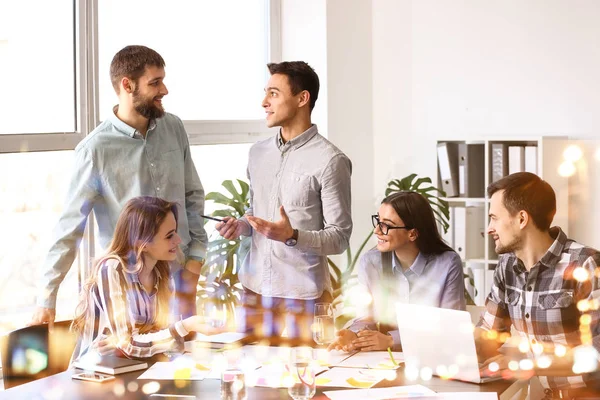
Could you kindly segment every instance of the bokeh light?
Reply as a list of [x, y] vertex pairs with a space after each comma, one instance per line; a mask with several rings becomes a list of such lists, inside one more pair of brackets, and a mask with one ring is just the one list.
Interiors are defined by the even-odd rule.
[[576, 168], [574, 164], [568, 161], [563, 161], [558, 168], [558, 174], [563, 177], [570, 177], [574, 175], [576, 171]]
[[580, 147], [576, 145], [570, 145], [564, 150], [563, 155], [564, 159], [572, 163], [574, 163], [578, 161], [582, 158], [583, 154], [583, 153]]

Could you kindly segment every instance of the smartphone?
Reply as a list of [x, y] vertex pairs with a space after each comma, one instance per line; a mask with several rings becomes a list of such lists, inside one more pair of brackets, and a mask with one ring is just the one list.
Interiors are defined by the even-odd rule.
[[89, 381], [102, 383], [103, 382], [109, 381], [115, 379], [115, 377], [111, 375], [107, 375], [98, 373], [88, 372], [83, 372], [85, 373], [80, 373], [72, 375], [72, 379], [75, 379]]

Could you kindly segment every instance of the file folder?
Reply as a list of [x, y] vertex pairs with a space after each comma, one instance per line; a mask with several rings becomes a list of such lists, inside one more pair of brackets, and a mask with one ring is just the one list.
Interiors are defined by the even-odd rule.
[[509, 146], [508, 153], [508, 161], [509, 169], [508, 173], [511, 174], [525, 171], [525, 147], [521, 146]]
[[439, 174], [441, 179], [441, 189], [445, 192], [447, 197], [459, 197], [458, 178], [458, 143], [443, 142], [438, 144], [437, 149]]
[[459, 174], [459, 191], [460, 197], [484, 197], [484, 144], [469, 144], [461, 143], [458, 148], [459, 156], [458, 166]]
[[443, 228], [440, 225], [440, 233], [442, 238], [449, 246], [453, 248], [455, 247], [454, 238], [454, 223], [455, 219], [454, 214], [454, 207], [449, 207], [449, 217], [450, 225], [447, 232], [444, 232]]
[[492, 182], [494, 182], [509, 174], [508, 173], [508, 145], [501, 143], [493, 143], [491, 146], [491, 157], [490, 180]]
[[456, 251], [463, 260], [483, 259], [485, 255], [485, 232], [484, 207], [456, 207], [454, 211], [454, 242]]
[[526, 146], [525, 149], [525, 172], [528, 172], [533, 173], [537, 175], [538, 173], [537, 164], [537, 146]]

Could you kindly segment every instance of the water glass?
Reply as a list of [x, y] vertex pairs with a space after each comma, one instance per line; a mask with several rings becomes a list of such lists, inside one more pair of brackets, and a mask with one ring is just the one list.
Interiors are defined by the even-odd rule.
[[289, 367], [291, 378], [288, 388], [288, 394], [295, 400], [306, 400], [310, 399], [315, 395], [316, 389], [315, 371], [316, 363], [313, 353], [313, 349], [302, 347], [300, 348], [292, 348], [290, 356]]
[[313, 337], [313, 340], [320, 345], [331, 344], [335, 339], [334, 318], [332, 305], [329, 303], [316, 303], [314, 307]]
[[247, 393], [244, 373], [241, 369], [235, 368], [226, 368], [221, 375], [221, 400], [243, 400], [247, 399]]

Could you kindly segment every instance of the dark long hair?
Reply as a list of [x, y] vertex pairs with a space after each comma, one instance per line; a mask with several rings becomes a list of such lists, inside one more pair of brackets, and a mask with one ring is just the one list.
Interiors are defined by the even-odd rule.
[[439, 254], [448, 251], [454, 251], [449, 245], [444, 242], [439, 233], [433, 211], [427, 199], [418, 193], [410, 191], [402, 191], [389, 195], [381, 203], [391, 205], [402, 220], [406, 226], [416, 230], [418, 234], [416, 244], [420, 252], [426, 254]]

